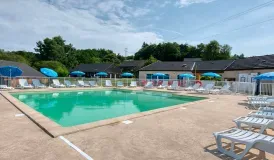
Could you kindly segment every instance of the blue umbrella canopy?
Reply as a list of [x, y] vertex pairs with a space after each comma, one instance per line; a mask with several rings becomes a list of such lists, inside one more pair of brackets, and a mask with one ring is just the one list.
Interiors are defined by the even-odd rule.
[[254, 79], [261, 80], [274, 80], [274, 72], [266, 72], [268, 73], [264, 73], [255, 77], [254, 78]]
[[0, 75], [5, 76], [12, 77], [21, 76], [22, 74], [22, 70], [19, 68], [15, 66], [3, 66], [5, 67], [0, 67]]
[[124, 77], [133, 77], [133, 74], [128, 72], [124, 72], [126, 73], [122, 73], [121, 76]]
[[202, 74], [202, 76], [212, 77], [216, 77], [217, 78], [221, 77], [219, 74], [211, 72], [207, 72], [207, 73]]
[[40, 69], [41, 73], [42, 73], [47, 76], [50, 77], [58, 77], [57, 71], [56, 73], [54, 70], [47, 68], [42, 68]]
[[74, 71], [70, 73], [70, 75], [81, 76], [85, 75], [85, 73], [81, 71]]
[[109, 75], [105, 72], [100, 72], [96, 73], [96, 76], [105, 76]]
[[196, 77], [191, 74], [184, 73], [186, 74], [179, 74], [179, 78], [194, 78]]

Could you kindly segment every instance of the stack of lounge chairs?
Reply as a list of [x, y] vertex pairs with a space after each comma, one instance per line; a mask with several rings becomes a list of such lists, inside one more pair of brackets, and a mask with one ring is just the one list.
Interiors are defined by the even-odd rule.
[[[264, 105], [264, 107], [260, 107], [257, 111], [252, 111], [246, 116], [237, 118], [233, 120], [236, 124], [237, 128], [234, 128], [219, 132], [214, 133], [217, 145], [219, 151], [232, 157], [236, 159], [243, 159], [245, 155], [249, 152], [250, 149], [254, 148], [259, 150], [262, 152], [266, 152], [274, 154], [274, 137], [267, 134], [267, 129], [274, 129], [274, 108]], [[239, 154], [235, 153], [235, 143], [245, 145], [245, 149]], [[231, 141], [231, 145], [229, 150], [227, 150], [223, 147], [222, 142], [223, 139], [229, 140]], [[258, 96], [252, 98], [257, 100], [263, 98]], [[259, 129], [256, 132], [255, 129]], [[249, 99], [250, 102], [250, 96]]]

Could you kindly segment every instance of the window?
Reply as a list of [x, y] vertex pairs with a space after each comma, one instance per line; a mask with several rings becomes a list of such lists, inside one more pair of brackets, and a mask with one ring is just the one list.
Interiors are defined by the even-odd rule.
[[147, 74], [146, 77], [146, 79], [152, 79], [152, 74]]

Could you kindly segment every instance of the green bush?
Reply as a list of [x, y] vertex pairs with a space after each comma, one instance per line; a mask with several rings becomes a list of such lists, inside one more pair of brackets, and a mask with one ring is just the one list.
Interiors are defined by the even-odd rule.
[[34, 67], [38, 70], [40, 70], [40, 68], [48, 68], [52, 69], [57, 72], [59, 77], [63, 77], [68, 76], [69, 72], [65, 66], [61, 63], [56, 61], [39, 61], [35, 63], [34, 62]]

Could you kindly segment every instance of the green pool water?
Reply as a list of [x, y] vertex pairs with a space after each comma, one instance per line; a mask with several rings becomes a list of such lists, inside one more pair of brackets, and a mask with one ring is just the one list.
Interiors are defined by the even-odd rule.
[[111, 118], [142, 112], [165, 107], [186, 103], [204, 99], [199, 97], [182, 96], [178, 96], [167, 93], [160, 92], [142, 91], [135, 91], [113, 90], [90, 90], [88, 91], [81, 91], [59, 92], [53, 92], [19, 93], [13, 93], [12, 96], [13, 96], [32, 108], [64, 127], [68, 127]]

